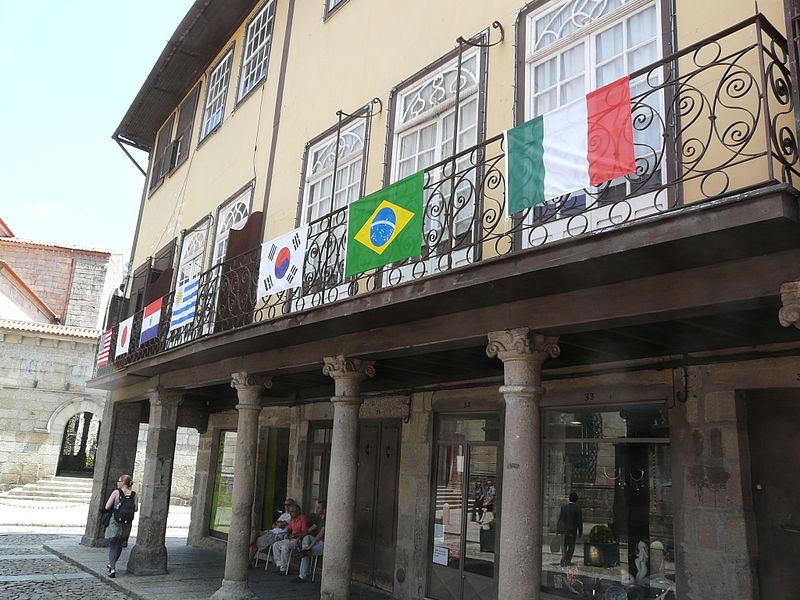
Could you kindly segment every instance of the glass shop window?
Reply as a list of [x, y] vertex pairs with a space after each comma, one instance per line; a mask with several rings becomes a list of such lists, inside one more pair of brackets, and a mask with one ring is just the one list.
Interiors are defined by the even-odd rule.
[[[667, 408], [659, 403], [627, 406], [544, 410], [543, 489], [543, 524], [542, 589], [555, 597], [574, 598], [653, 598], [675, 600], [675, 570], [672, 489]], [[572, 494], [577, 495], [577, 501], [571, 503]]]
[[234, 466], [237, 431], [221, 431], [219, 439], [212, 500], [211, 513], [209, 523], [209, 532], [211, 536], [226, 539], [230, 527], [232, 511], [232, 497], [234, 474]]

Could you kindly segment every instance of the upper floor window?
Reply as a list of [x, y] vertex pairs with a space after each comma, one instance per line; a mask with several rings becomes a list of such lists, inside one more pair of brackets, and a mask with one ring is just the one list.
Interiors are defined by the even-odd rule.
[[248, 25], [246, 31], [237, 99], [240, 100], [257, 85], [260, 81], [266, 77], [275, 13], [275, 0], [268, 0], [255, 16], [251, 20]]
[[203, 270], [206, 251], [207, 241], [209, 226], [209, 218], [206, 218], [199, 224], [185, 234], [182, 242], [180, 258], [177, 271], [176, 284], [177, 288], [197, 278]]
[[188, 157], [200, 90], [200, 85], [197, 85], [184, 99], [179, 106], [177, 112], [177, 127], [173, 138], [173, 130], [176, 116], [174, 112], [159, 131], [156, 148], [153, 158], [149, 191], [151, 192], [161, 185], [165, 177], [180, 166]]
[[253, 189], [252, 185], [249, 185], [228, 202], [219, 210], [214, 244], [213, 265], [216, 265], [225, 260], [229, 236], [231, 229], [240, 229], [245, 225], [250, 214]]
[[[453, 154], [457, 69], [457, 60], [452, 60], [423, 80], [413, 83], [399, 94], [395, 106], [392, 173], [391, 180], [396, 181], [419, 171]], [[474, 50], [463, 56], [462, 61], [459, 96], [459, 107], [457, 148], [461, 150], [478, 143], [478, 91], [481, 78], [479, 53]]]
[[348, 0], [326, 0], [325, 7], [326, 7], [325, 14], [326, 18], [336, 9], [341, 5], [345, 3]]
[[[662, 56], [661, 26], [658, 0], [562, 0], [531, 11], [523, 19], [525, 47], [519, 51], [524, 53], [522, 121], [526, 121], [582, 98], [590, 92], [657, 61]], [[634, 99], [634, 143], [637, 169], [635, 173], [595, 188], [577, 190], [571, 194], [550, 200], [534, 208], [526, 218], [543, 224], [526, 243], [541, 243], [542, 239], [555, 240], [614, 224], [614, 203], [624, 201], [632, 218], [651, 214], [665, 207], [667, 194], [654, 196], [651, 192], [661, 184], [664, 174], [658, 155], [663, 142], [659, 119], [651, 116], [662, 112], [663, 98], [658, 88], [660, 72], [655, 71], [630, 80], [631, 96], [646, 95], [646, 101], [639, 105]], [[583, 215], [579, 220], [571, 218], [577, 214]], [[637, 120], [638, 113], [646, 117]]]
[[162, 184], [166, 175], [169, 170], [168, 163], [165, 158], [171, 145], [170, 143], [174, 126], [175, 116], [173, 112], [158, 132], [155, 152], [152, 156], [149, 189], [150, 194]]
[[307, 152], [302, 216], [300, 224], [312, 222], [331, 212], [344, 207], [361, 196], [367, 123], [366, 118], [355, 118], [353, 122], [343, 127], [337, 136], [336, 131], [310, 146]]
[[485, 51], [471, 48], [463, 52], [460, 71], [456, 57], [442, 61], [439, 66], [401, 86], [393, 104], [391, 163], [390, 180], [395, 182], [422, 170], [427, 170], [423, 227], [425, 247], [420, 262], [413, 266], [415, 276], [463, 264], [472, 259], [474, 224], [481, 205], [475, 194], [476, 174], [469, 155], [461, 156], [454, 163], [447, 161], [441, 168], [429, 169], [434, 165], [478, 143], [482, 133], [482, 106], [485, 88]]
[[230, 75], [233, 56], [233, 47], [231, 47], [212, 70], [209, 76], [206, 93], [206, 97], [200, 134], [201, 140], [214, 130], [222, 121], [224, 112], [225, 101]]
[[188, 157], [192, 137], [193, 127], [196, 115], [201, 86], [198, 84], [187, 96], [180, 105], [178, 111], [178, 119], [174, 142], [174, 149], [172, 153], [171, 170], [177, 169]]
[[[526, 54], [527, 65], [525, 119], [530, 119], [581, 97], [589, 92], [651, 63], [660, 57], [660, 26], [657, 8], [652, 0], [568, 0], [528, 16]], [[632, 95], [636, 94], [637, 88], [645, 86], [647, 82], [633, 80]]]

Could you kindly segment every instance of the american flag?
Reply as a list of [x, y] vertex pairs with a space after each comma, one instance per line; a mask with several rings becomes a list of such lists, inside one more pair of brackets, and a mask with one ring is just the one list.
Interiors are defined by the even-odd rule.
[[98, 351], [96, 363], [97, 367], [99, 367], [108, 364], [111, 344], [112, 333], [112, 329], [107, 329], [101, 336], [98, 347]]

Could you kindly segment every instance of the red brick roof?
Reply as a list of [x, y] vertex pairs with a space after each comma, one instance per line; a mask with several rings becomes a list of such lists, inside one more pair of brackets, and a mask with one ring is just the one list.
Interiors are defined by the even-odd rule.
[[4, 237], [0, 236], [0, 243], [10, 243], [41, 247], [47, 247], [67, 249], [100, 254], [113, 254], [114, 252], [110, 250], [92, 247], [39, 241], [16, 237]]
[[75, 337], [98, 340], [102, 332], [95, 329], [62, 325], [44, 323], [21, 321], [6, 319], [0, 319], [0, 329], [57, 335], [68, 337]]

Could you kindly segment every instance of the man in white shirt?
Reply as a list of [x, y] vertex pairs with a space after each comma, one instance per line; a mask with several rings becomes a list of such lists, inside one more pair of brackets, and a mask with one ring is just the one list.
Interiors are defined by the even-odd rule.
[[271, 529], [263, 531], [254, 528], [251, 534], [250, 559], [252, 560], [257, 551], [263, 551], [275, 542], [280, 540], [285, 539], [289, 522], [292, 516], [288, 512], [290, 507], [297, 504], [292, 498], [287, 498], [284, 503], [284, 511], [272, 525]]

